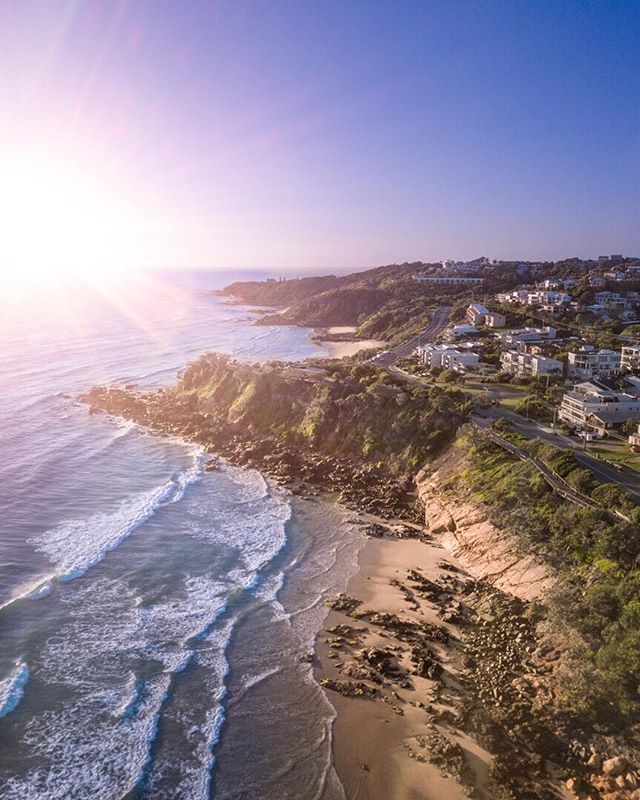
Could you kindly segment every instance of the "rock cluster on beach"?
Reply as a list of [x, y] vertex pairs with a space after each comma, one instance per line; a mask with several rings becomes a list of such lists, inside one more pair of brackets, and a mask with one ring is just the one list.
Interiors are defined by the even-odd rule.
[[[469, 796], [511, 800], [551, 800], [558, 797], [559, 785], [572, 797], [608, 800], [640, 800], [640, 777], [627, 758], [595, 752], [592, 739], [578, 717], [570, 718], [553, 703], [553, 671], [559, 654], [541, 641], [527, 604], [498, 590], [485, 581], [471, 578], [442, 561], [437, 581], [414, 568], [389, 582], [404, 600], [406, 615], [366, 607], [358, 598], [344, 594], [329, 599], [328, 608], [351, 621], [327, 626], [325, 640], [336, 677], [324, 679], [323, 686], [342, 695], [386, 703], [394, 713], [403, 716], [409, 706], [421, 708], [426, 716], [414, 736], [401, 743], [408, 756], [415, 761], [433, 764], [462, 785]], [[488, 780], [480, 787], [458, 738], [459, 732], [471, 737], [492, 756]], [[420, 619], [427, 603], [449, 625], [438, 625]]]

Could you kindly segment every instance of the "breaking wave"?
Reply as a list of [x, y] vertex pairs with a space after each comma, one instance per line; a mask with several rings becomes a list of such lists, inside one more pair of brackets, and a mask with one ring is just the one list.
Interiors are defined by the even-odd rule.
[[19, 661], [8, 678], [0, 682], [0, 718], [6, 717], [10, 713], [18, 706], [24, 694], [25, 688], [30, 676], [29, 668], [26, 663]]
[[64, 581], [78, 577], [103, 560], [105, 556], [152, 516], [164, 504], [176, 502], [182, 498], [188, 486], [200, 480], [203, 473], [203, 453], [198, 447], [194, 452], [193, 465], [153, 490], [136, 494], [122, 500], [114, 511], [97, 513], [86, 519], [67, 521], [30, 541], [58, 567], [57, 577]]

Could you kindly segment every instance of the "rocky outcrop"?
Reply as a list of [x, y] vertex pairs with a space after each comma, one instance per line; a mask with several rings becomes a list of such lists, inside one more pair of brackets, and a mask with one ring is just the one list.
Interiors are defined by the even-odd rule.
[[557, 582], [557, 578], [550, 566], [540, 562], [535, 556], [519, 552], [519, 544], [515, 536], [498, 528], [491, 522], [485, 509], [462, 491], [451, 486], [450, 477], [462, 469], [464, 460], [451, 449], [437, 468], [420, 472], [416, 479], [419, 497], [424, 507], [426, 528], [433, 535], [437, 535], [445, 547], [452, 552], [475, 578], [484, 578], [496, 587], [526, 601], [538, 599], [551, 590]]

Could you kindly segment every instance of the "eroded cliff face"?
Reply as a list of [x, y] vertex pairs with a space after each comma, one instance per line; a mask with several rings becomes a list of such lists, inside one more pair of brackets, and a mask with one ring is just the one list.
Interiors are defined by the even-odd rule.
[[526, 601], [540, 599], [555, 587], [558, 580], [552, 569], [532, 556], [522, 553], [517, 537], [498, 528], [490, 520], [486, 509], [468, 493], [456, 485], [452, 479], [466, 468], [463, 450], [452, 447], [437, 461], [422, 469], [416, 477], [418, 494], [425, 511], [425, 525], [428, 531], [439, 538], [443, 545], [456, 556], [473, 577], [486, 579], [498, 588]]

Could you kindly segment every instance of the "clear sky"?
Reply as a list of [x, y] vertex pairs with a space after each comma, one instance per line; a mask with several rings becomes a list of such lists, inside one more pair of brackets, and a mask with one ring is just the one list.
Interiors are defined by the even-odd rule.
[[[50, 236], [67, 227], [85, 230], [84, 248], [98, 241], [111, 258], [167, 267], [357, 268], [396, 261], [475, 257], [544, 259], [615, 252], [640, 256], [640, 1], [441, 1], [279, 0], [0, 0], [0, 164], [13, 175], [5, 185], [4, 209], [9, 214], [20, 185], [32, 196], [42, 183], [43, 199], [28, 226], [44, 255]], [[38, 240], [45, 216], [53, 223]], [[23, 242], [30, 234], [15, 224]]]

